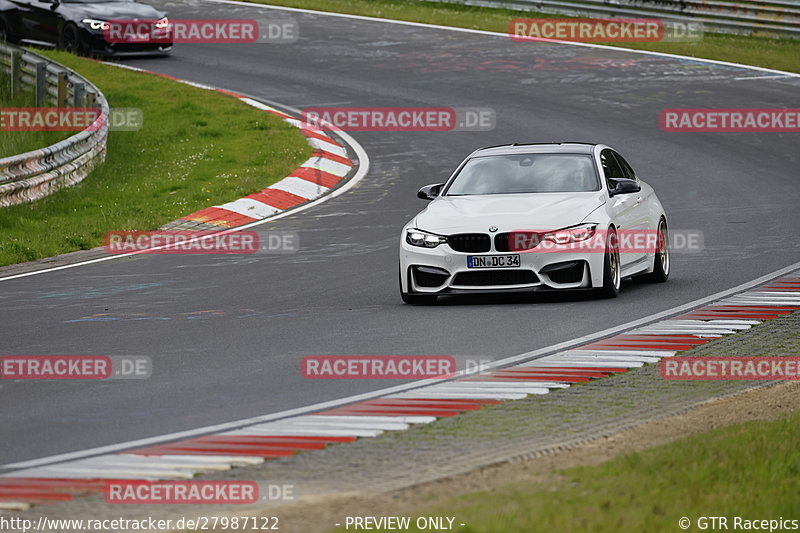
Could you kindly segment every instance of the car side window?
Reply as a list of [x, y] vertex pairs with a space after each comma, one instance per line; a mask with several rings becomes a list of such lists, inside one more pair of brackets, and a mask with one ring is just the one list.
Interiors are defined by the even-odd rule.
[[635, 173], [632, 168], [622, 156], [618, 153], [614, 152], [615, 157], [619, 163], [625, 177], [632, 180], [637, 180]]
[[[626, 179], [626, 177], [619, 163], [610, 149], [606, 149], [601, 152], [600, 159], [604, 174], [607, 181], [609, 180]], [[609, 189], [613, 188], [613, 184], [609, 182], [608, 185]]]

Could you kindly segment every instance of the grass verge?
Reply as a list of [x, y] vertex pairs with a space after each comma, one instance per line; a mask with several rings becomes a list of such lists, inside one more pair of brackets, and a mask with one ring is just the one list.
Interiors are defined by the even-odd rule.
[[[656, 364], [544, 396], [501, 404], [379, 439], [405, 437], [419, 449], [426, 444], [458, 443], [460, 454], [488, 439], [500, 446], [525, 430], [533, 443], [539, 435], [554, 433], [562, 442], [572, 435], [568, 419], [577, 413], [552, 408], [563, 406], [584, 412], [582, 425], [613, 427], [615, 397], [633, 401], [633, 406], [619, 406], [619, 415], [631, 422], [648, 402], [655, 401], [665, 413], [674, 408], [674, 402], [689, 398], [696, 387], [703, 387], [707, 394], [695, 397], [689, 404], [697, 407], [681, 415], [653, 420], [606, 440], [597, 440], [564, 452], [561, 460], [529, 459], [463, 475], [446, 483], [417, 488], [422, 494], [435, 495], [436, 503], [393, 493], [391, 501], [411, 501], [412, 516], [447, 516], [467, 525], [453, 529], [461, 533], [501, 533], [567, 531], [613, 532], [620, 531], [682, 531], [678, 521], [685, 516], [691, 521], [690, 532], [703, 529], [699, 517], [727, 516], [729, 529], [755, 529], [743, 522], [735, 528], [734, 517], [750, 520], [800, 519], [800, 453], [800, 394], [796, 383], [744, 392], [749, 382], [703, 381], [670, 381], [659, 378]], [[676, 356], [797, 356], [800, 351], [800, 310], [733, 335], [728, 335]], [[718, 391], [727, 397], [718, 403], [700, 404], [701, 400], [720, 396], [707, 387], [713, 385], [736, 388], [745, 394], [729, 396], [733, 388]], [[439, 426], [462, 419], [461, 425], [451, 424], [451, 439], [431, 439]], [[519, 429], [512, 425], [517, 418], [527, 427]], [[548, 428], [547, 420], [557, 421], [556, 428]], [[531, 416], [536, 412], [550, 414], [544, 418]], [[572, 403], [556, 403], [558, 395]]]
[[[509, 21], [514, 18], [563, 17], [560, 15], [550, 15], [525, 11], [488, 8], [451, 3], [446, 4], [419, 0], [247, 0], [258, 3], [383, 18], [507, 33]], [[733, 62], [800, 73], [800, 39], [779, 39], [707, 33], [702, 41], [693, 43], [600, 43], [615, 46]], [[520, 46], [535, 46], [535, 43], [519, 43]]]
[[60, 191], [34, 203], [0, 209], [0, 266], [101, 246], [104, 234], [111, 230], [148, 230], [209, 206], [230, 201], [263, 188], [283, 178], [311, 155], [311, 149], [300, 132], [277, 117], [251, 107], [223, 94], [192, 87], [154, 76], [121, 69], [61, 52], [45, 51], [45, 55], [81, 73], [103, 91], [112, 107], [130, 107], [142, 109], [145, 126], [139, 131], [114, 131], [109, 136], [107, 160], [80, 184]]
[[[628, 454], [595, 466], [574, 468], [561, 471], [544, 483], [533, 485], [516, 484], [489, 492], [473, 493], [453, 500], [450, 505], [428, 510], [419, 516], [456, 516], [456, 523], [467, 524], [454, 530], [464, 533], [491, 532], [588, 531], [599, 532], [638, 531], [680, 532], [678, 522], [683, 516], [692, 520], [690, 530], [699, 531], [698, 518], [705, 516], [725, 516], [732, 530], [735, 515], [746, 519], [800, 519], [796, 514], [800, 504], [800, 413], [790, 417], [768, 422], [758, 421], [726, 427], [639, 452]], [[408, 531], [423, 531], [412, 527]]]
[[[74, 132], [64, 132], [42, 131], [33, 132], [25, 131], [3, 131], [0, 137], [0, 158], [19, 154], [46, 147], [56, 143], [74, 134]], [[11, 96], [10, 77], [4, 72], [0, 71], [0, 108], [23, 108], [34, 107], [35, 101], [35, 95], [32, 89], [24, 91], [20, 95]]]

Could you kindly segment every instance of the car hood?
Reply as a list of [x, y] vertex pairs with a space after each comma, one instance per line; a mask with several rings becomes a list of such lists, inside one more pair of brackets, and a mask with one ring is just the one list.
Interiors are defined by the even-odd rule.
[[59, 9], [68, 10], [74, 19], [81, 18], [90, 18], [102, 20], [157, 20], [165, 16], [164, 12], [158, 10], [151, 6], [135, 2], [98, 2], [96, 3], [66, 3], [60, 4]]
[[496, 226], [500, 232], [525, 229], [534, 230], [558, 229], [581, 223], [590, 213], [605, 203], [602, 192], [564, 193], [508, 194], [440, 197], [432, 201], [428, 207], [417, 215], [414, 223], [417, 228], [437, 233], [447, 234], [457, 232], [486, 232], [491, 226]]

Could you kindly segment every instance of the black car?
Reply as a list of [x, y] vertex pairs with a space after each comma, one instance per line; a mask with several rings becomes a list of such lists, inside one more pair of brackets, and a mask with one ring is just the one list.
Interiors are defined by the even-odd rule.
[[[0, 0], [0, 41], [21, 42], [51, 46], [81, 54], [102, 56], [167, 54], [172, 48], [171, 34], [164, 37], [163, 31], [170, 26], [165, 13], [147, 5], [131, 0]], [[133, 21], [145, 21], [162, 30], [162, 38], [134, 42], [124, 42], [109, 37], [109, 21]]]

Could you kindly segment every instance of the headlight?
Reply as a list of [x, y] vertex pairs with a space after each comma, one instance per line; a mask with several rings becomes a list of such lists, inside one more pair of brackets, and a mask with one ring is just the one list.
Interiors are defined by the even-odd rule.
[[155, 28], [162, 29], [169, 27], [169, 20], [166, 16], [155, 23]]
[[576, 242], [584, 241], [594, 236], [597, 226], [596, 224], [586, 224], [547, 233], [542, 238], [560, 245], [564, 245]]
[[103, 30], [105, 31], [110, 29], [110, 24], [106, 21], [99, 20], [93, 19], [83, 19], [82, 22], [87, 25], [93, 30]]
[[430, 248], [434, 248], [439, 245], [446, 243], [446, 237], [421, 230], [415, 229], [409, 229], [406, 234], [406, 242], [413, 246]]

